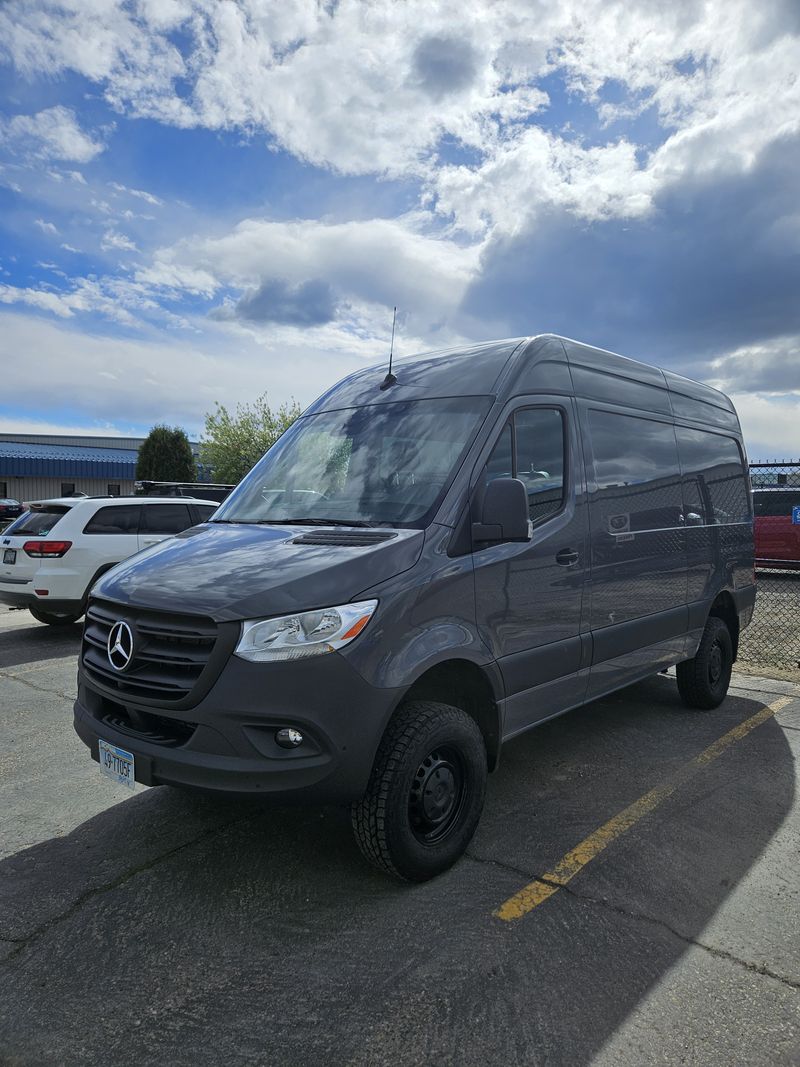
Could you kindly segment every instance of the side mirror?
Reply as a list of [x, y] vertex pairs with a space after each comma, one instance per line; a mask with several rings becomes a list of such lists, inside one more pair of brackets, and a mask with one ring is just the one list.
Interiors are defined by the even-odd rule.
[[473, 523], [472, 529], [473, 542], [527, 542], [529, 538], [529, 519], [527, 491], [523, 481], [513, 478], [499, 478], [489, 482], [484, 495], [480, 522]]

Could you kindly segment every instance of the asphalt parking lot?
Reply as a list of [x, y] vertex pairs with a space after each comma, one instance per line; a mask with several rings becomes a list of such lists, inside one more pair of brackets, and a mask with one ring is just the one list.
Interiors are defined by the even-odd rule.
[[11, 1065], [286, 1064], [797, 1064], [800, 1060], [800, 804], [796, 796], [800, 727], [800, 685], [739, 675], [724, 706], [707, 714], [683, 709], [672, 679], [661, 675], [539, 728], [506, 748], [489, 788], [484, 817], [466, 858], [447, 874], [423, 886], [398, 885], [363, 865], [344, 812], [273, 808], [140, 787], [133, 794], [108, 783], [71, 730], [71, 712], [80, 624], [59, 631], [38, 624], [25, 612], [0, 611], [0, 1062]]

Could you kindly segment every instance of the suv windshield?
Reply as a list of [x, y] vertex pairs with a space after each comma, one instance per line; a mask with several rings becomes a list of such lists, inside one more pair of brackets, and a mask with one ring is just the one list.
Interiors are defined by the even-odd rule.
[[487, 397], [461, 397], [381, 404], [323, 412], [298, 419], [259, 462], [217, 511], [212, 522], [287, 522], [375, 524], [425, 526], [442, 497], [491, 403]]

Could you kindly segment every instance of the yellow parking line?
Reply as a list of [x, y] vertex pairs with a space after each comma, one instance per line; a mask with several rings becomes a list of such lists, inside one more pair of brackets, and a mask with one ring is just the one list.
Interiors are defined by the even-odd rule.
[[614, 841], [657, 807], [691, 777], [718, 757], [728, 748], [762, 724], [796, 698], [786, 696], [778, 699], [732, 729], [686, 764], [664, 783], [645, 794], [596, 830], [561, 858], [553, 868], [505, 901], [493, 914], [498, 918], [505, 921], [513, 921], [521, 918], [553, 895]]

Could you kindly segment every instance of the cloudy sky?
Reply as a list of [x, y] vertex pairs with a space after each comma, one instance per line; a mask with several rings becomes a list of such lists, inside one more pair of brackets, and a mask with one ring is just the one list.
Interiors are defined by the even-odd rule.
[[371, 0], [5, 0], [0, 13], [0, 429], [144, 432], [158, 420], [198, 433], [215, 400], [231, 405], [267, 390], [276, 403], [293, 396], [304, 405], [340, 376], [387, 355], [392, 305], [398, 305], [399, 355], [474, 341], [553, 330], [700, 378], [735, 395], [753, 459], [800, 455], [800, 4], [795, 0], [547, 0]]

